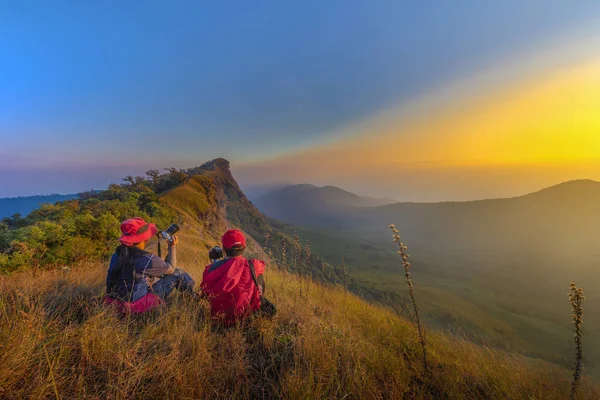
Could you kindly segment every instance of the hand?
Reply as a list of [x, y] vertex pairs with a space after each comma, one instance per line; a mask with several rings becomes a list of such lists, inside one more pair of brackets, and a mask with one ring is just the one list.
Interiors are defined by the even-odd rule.
[[169, 247], [173, 247], [177, 245], [179, 240], [177, 236], [175, 235], [172, 236], [172, 240], [173, 241], [169, 242]]

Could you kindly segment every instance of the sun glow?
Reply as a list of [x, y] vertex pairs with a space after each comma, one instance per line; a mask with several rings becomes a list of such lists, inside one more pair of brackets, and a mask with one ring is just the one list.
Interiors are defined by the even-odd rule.
[[[353, 135], [329, 144], [294, 153], [245, 167], [248, 174], [267, 169], [278, 178], [305, 182], [345, 184], [347, 188], [365, 189], [393, 197], [418, 201], [499, 197], [522, 194], [573, 179], [600, 179], [600, 59], [509, 83], [479, 86], [470, 82], [416, 101], [348, 128]], [[323, 174], [323, 165], [327, 165], [327, 180]], [[413, 198], [404, 193], [415, 193]]]
[[490, 162], [511, 163], [575, 162], [597, 160], [600, 156], [600, 59], [595, 62], [548, 76], [542, 83], [535, 82], [530, 86], [512, 88], [510, 92], [501, 96], [488, 107], [480, 108], [470, 117], [465, 118], [464, 123], [456, 122], [463, 144], [471, 156], [477, 155]]
[[[518, 83], [500, 88], [488, 93], [482, 93], [464, 101], [458, 106], [453, 103], [451, 111], [441, 110], [430, 112], [430, 118], [420, 116], [413, 121], [396, 121], [379, 130], [368, 132], [368, 140], [380, 149], [376, 161], [388, 163], [394, 159], [400, 162], [422, 162], [500, 164], [578, 163], [600, 160], [600, 59], [584, 65], [552, 73], [525, 83]], [[397, 158], [398, 151], [402, 152], [402, 158]]]

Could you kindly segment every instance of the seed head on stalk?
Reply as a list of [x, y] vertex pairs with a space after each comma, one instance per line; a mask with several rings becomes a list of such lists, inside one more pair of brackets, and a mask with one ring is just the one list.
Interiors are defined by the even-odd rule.
[[582, 304], [585, 297], [583, 294], [583, 289], [578, 287], [573, 283], [571, 283], [569, 297], [573, 312], [572, 316], [572, 320], [574, 327], [575, 357], [573, 371], [573, 378], [571, 388], [571, 399], [575, 399], [580, 383], [582, 372], [583, 351], [582, 346], [582, 335], [583, 313], [583, 309]]
[[411, 275], [409, 271], [411, 265], [409, 261], [409, 255], [407, 252], [408, 248], [402, 241], [398, 230], [393, 223], [389, 227], [393, 233], [393, 242], [398, 244], [399, 250], [396, 252], [401, 256], [410, 298], [412, 302], [414, 312], [414, 316], [418, 331], [422, 352], [423, 364], [425, 372], [428, 372], [427, 353], [426, 344], [423, 330], [420, 322], [420, 318], [414, 294], [413, 285], [410, 277]]

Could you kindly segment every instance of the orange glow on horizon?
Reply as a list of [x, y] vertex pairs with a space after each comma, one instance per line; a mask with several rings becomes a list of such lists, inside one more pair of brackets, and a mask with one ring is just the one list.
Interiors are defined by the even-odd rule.
[[294, 154], [298, 157], [311, 159], [325, 156], [329, 159], [341, 164], [357, 161], [367, 163], [374, 167], [380, 165], [437, 165], [441, 166], [496, 165], [537, 165], [563, 163], [568, 164], [600, 161], [600, 59], [581, 66], [553, 73], [526, 83], [518, 83], [464, 100], [459, 104], [449, 104], [449, 109], [432, 110], [413, 119], [388, 121], [384, 124], [376, 120], [361, 127], [362, 132], [353, 138]]
[[440, 187], [452, 182], [443, 198], [471, 198], [517, 194], [574, 179], [600, 179], [600, 58], [596, 60], [520, 82], [516, 82], [468, 96], [460, 93], [445, 94], [447, 105], [425, 108], [426, 102], [419, 103], [420, 112], [407, 114], [401, 107], [397, 113], [370, 120], [348, 129], [356, 135], [333, 143], [253, 164], [253, 171], [268, 167], [272, 178], [297, 182], [326, 183], [367, 181], [378, 187], [391, 187], [410, 180], [417, 188]]

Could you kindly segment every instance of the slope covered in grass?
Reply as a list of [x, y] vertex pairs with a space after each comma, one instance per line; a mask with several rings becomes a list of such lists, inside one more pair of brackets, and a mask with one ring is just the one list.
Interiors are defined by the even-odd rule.
[[[105, 266], [96, 264], [76, 267], [68, 274], [48, 271], [35, 278], [23, 274], [0, 278], [0, 395], [4, 398], [304, 398], [516, 398], [559, 399], [568, 397], [570, 373], [546, 363], [481, 347], [447, 336], [428, 332], [431, 372], [427, 375], [422, 369], [416, 332], [412, 325], [386, 309], [370, 304], [338, 288], [318, 284], [270, 267], [267, 274], [268, 295], [278, 306], [279, 313], [273, 321], [258, 319], [244, 327], [223, 331], [211, 329], [206, 304], [174, 295], [166, 309], [144, 317], [121, 318], [100, 304]], [[600, 390], [585, 381], [581, 398], [599, 398]], [[201, 264], [184, 266], [195, 279], [201, 277]], [[299, 297], [300, 284], [309, 290]]]

